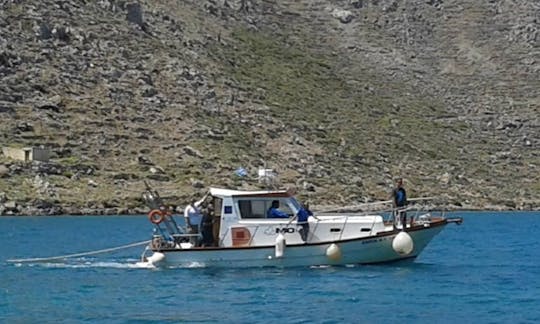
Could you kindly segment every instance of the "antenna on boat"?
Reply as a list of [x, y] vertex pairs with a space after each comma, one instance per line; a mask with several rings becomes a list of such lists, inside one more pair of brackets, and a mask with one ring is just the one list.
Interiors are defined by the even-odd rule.
[[264, 184], [267, 188], [268, 189], [275, 189], [276, 185], [275, 180], [277, 176], [276, 172], [272, 169], [268, 168], [266, 168], [266, 164], [264, 167], [258, 169], [258, 179], [260, 183]]

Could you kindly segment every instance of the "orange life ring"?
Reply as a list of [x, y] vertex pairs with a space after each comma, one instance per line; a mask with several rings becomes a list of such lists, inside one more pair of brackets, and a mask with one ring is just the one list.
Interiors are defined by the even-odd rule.
[[164, 214], [161, 210], [155, 209], [148, 214], [148, 215], [150, 222], [154, 224], [160, 224], [164, 219]]

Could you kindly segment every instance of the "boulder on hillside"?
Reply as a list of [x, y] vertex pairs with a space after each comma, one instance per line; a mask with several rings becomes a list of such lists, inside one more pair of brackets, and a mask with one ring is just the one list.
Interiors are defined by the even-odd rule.
[[4, 165], [0, 165], [0, 178], [8, 177], [9, 175], [9, 168]]
[[153, 164], [152, 160], [148, 157], [143, 155], [139, 155], [141, 156], [138, 156], [138, 163], [142, 165], [153, 165]]
[[192, 187], [197, 189], [201, 189], [205, 188], [205, 185], [203, 181], [196, 179], [191, 179], [191, 185]]
[[168, 175], [160, 174], [151, 174], [147, 176], [148, 179], [156, 181], [165, 182], [170, 181], [170, 177], [166, 176]]
[[185, 146], [183, 149], [183, 152], [188, 155], [191, 156], [201, 158], [205, 157], [199, 151], [189, 146]]
[[334, 9], [332, 12], [332, 16], [335, 18], [339, 19], [341, 23], [347, 23], [351, 22], [354, 16], [353, 15], [351, 11], [339, 9]]

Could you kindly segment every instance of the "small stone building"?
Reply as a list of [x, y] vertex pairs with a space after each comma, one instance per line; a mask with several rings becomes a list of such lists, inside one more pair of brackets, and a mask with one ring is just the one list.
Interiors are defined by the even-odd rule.
[[50, 157], [50, 150], [45, 148], [30, 147], [18, 148], [3, 147], [2, 150], [4, 156], [17, 160], [28, 161], [40, 161], [45, 162], [49, 161]]

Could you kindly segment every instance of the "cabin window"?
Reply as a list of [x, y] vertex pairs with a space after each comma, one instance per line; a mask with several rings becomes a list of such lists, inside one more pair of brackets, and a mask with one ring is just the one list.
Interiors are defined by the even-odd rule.
[[[256, 200], [250, 199], [248, 200], [240, 200], [238, 201], [241, 217], [242, 219], [249, 218], [266, 218], [267, 211], [271, 206], [272, 200]], [[280, 210], [290, 215], [294, 214], [289, 206], [284, 202], [280, 200]]]
[[242, 218], [264, 218], [265, 216], [265, 203], [264, 201], [250, 200], [238, 200], [241, 217]]
[[239, 205], [240, 213], [242, 218], [253, 218], [252, 215], [253, 214], [252, 211], [251, 202], [249, 201], [239, 201]]

